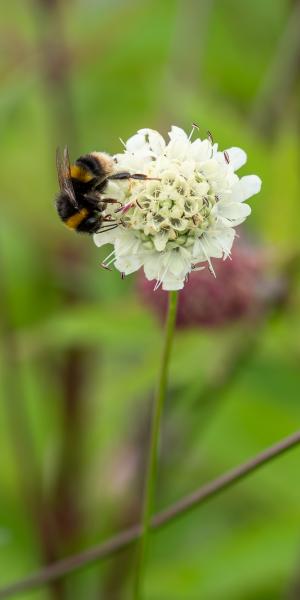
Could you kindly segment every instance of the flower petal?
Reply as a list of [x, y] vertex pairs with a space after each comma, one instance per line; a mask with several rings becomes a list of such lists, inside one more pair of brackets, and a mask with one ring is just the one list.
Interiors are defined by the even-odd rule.
[[211, 238], [207, 235], [201, 238], [196, 240], [193, 249], [193, 255], [195, 262], [207, 261], [207, 257], [212, 258], [221, 258], [223, 253], [220, 246], [214, 238]]
[[123, 202], [125, 198], [124, 189], [119, 185], [115, 182], [111, 180], [110, 180], [106, 183], [104, 198], [105, 196], [108, 198], [114, 199], [120, 202]]
[[229, 163], [235, 171], [237, 170], [245, 164], [247, 160], [247, 155], [241, 148], [237, 147], [232, 147], [226, 150], [229, 158]]
[[165, 277], [162, 283], [162, 289], [165, 291], [177, 291], [183, 289], [185, 281], [185, 278], [167, 277], [169, 278]]
[[[168, 262], [168, 271], [173, 276], [180, 277], [184, 278], [187, 273], [189, 269], [190, 257], [189, 253], [183, 249], [180, 248], [179, 251], [175, 250], [171, 251]], [[167, 278], [167, 273], [166, 275]]]
[[203, 162], [209, 160], [212, 156], [212, 147], [211, 142], [207, 139], [203, 140], [197, 139], [191, 144], [189, 152], [190, 158], [196, 161], [197, 162]]
[[185, 249], [181, 248], [178, 250], [174, 250], [166, 254], [166, 267], [164, 273], [159, 275], [162, 282], [162, 286], [164, 290], [178, 290], [183, 288], [186, 276], [191, 270], [191, 254]]
[[148, 145], [145, 139], [145, 136], [139, 133], [137, 133], [128, 139], [126, 143], [126, 150], [129, 152], [138, 152], [142, 150], [148, 149]]
[[180, 161], [184, 161], [187, 158], [189, 146], [188, 140], [182, 137], [178, 137], [171, 140], [167, 146], [165, 152], [166, 156], [170, 159], [175, 159]]
[[106, 232], [100, 232], [93, 235], [93, 237], [95, 244], [99, 247], [100, 247], [107, 244], [113, 244], [116, 238], [117, 234], [116, 229], [118, 228], [115, 228], [110, 231]]
[[172, 127], [171, 125], [171, 131], [169, 132], [168, 133], [170, 140], [173, 140], [182, 139], [186, 141], [188, 140], [188, 137], [186, 133], [183, 129], [173, 125]]
[[126, 275], [128, 275], [136, 271], [141, 267], [143, 263], [142, 259], [138, 256], [133, 256], [128, 255], [117, 258], [114, 264], [115, 268]]
[[[235, 230], [232, 228], [225, 228], [227, 229], [222, 229], [214, 231], [211, 235], [212, 239], [216, 241], [217, 245], [218, 244], [225, 256], [225, 257], [229, 256], [235, 236]], [[210, 237], [208, 233], [208, 238]]]
[[165, 250], [166, 244], [168, 240], [168, 231], [164, 230], [161, 230], [159, 233], [154, 236], [153, 241], [155, 247], [158, 252]]
[[145, 254], [144, 261], [144, 271], [145, 275], [148, 280], [159, 279], [159, 273], [163, 267], [163, 263], [165, 255], [164, 253], [150, 252], [147, 254]]
[[165, 149], [166, 145], [164, 138], [157, 131], [150, 129], [142, 129], [137, 132], [148, 136], [150, 150], [157, 156], [158, 156], [162, 155]]
[[218, 203], [218, 213], [221, 217], [225, 217], [227, 219], [231, 221], [231, 225], [237, 225], [244, 221], [247, 216], [251, 213], [251, 209], [249, 205], [244, 203], [236, 202], [224, 202], [222, 201]]
[[252, 196], [260, 192], [261, 186], [261, 180], [258, 176], [254, 175], [248, 175], [250, 176], [245, 176], [240, 179], [235, 185], [232, 190], [231, 200], [238, 202], [242, 202]]

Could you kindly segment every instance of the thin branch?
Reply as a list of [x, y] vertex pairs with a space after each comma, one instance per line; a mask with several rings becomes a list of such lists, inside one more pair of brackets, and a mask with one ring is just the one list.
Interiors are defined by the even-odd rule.
[[200, 504], [236, 483], [268, 462], [272, 460], [293, 447], [300, 444], [300, 430], [276, 443], [259, 454], [248, 461], [227, 472], [211, 482], [204, 485], [199, 489], [175, 503], [170, 507], [159, 513], [153, 518], [153, 524], [155, 528], [160, 527], [164, 525], [178, 516], [184, 514], [196, 506]]
[[[270, 461], [296, 446], [300, 444], [300, 429], [257, 455], [248, 461], [240, 465], [201, 487], [169, 507], [155, 515], [152, 520], [152, 529], [158, 529], [179, 517], [230, 487]], [[44, 585], [50, 581], [58, 579], [101, 559], [107, 558], [122, 550], [138, 539], [141, 533], [141, 525], [136, 525], [118, 534], [102, 544], [93, 547], [83, 552], [52, 564], [29, 576], [0, 590], [0, 600]]]

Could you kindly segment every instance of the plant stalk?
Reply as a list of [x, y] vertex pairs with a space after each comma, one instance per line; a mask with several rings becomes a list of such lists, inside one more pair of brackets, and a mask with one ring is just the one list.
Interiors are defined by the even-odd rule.
[[153, 510], [157, 472], [157, 462], [161, 423], [162, 414], [167, 390], [169, 364], [175, 327], [178, 299], [178, 291], [170, 291], [169, 296], [168, 311], [165, 329], [165, 336], [157, 388], [154, 400], [148, 463], [146, 477], [142, 523], [142, 532], [138, 549], [138, 558], [135, 582], [134, 583], [134, 600], [140, 600], [141, 598], [149, 536], [151, 525], [151, 518]]

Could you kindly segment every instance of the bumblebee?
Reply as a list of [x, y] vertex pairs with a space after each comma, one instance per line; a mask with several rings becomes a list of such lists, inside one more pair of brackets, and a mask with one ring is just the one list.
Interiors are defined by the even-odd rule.
[[100, 231], [105, 231], [118, 226], [119, 221], [111, 216], [104, 216], [103, 213], [108, 203], [118, 204], [117, 200], [110, 198], [103, 198], [102, 194], [105, 190], [109, 180], [119, 180], [132, 179], [143, 180], [150, 179], [146, 175], [115, 171], [116, 165], [112, 157], [104, 153], [94, 152], [79, 157], [74, 164], [70, 164], [67, 146], [62, 154], [58, 148], [56, 158], [57, 173], [60, 191], [56, 199], [56, 209], [59, 216], [66, 226], [78, 232], [92, 234]]

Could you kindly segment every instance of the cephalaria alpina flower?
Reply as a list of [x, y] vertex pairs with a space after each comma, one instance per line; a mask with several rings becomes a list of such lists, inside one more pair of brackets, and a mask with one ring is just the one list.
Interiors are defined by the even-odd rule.
[[211, 137], [192, 141], [192, 132], [189, 137], [181, 128], [172, 126], [167, 144], [159, 133], [151, 129], [141, 129], [126, 142], [124, 152], [115, 156], [118, 170], [146, 174], [150, 179], [142, 180], [109, 181], [104, 197], [117, 199], [122, 207], [109, 204], [105, 215], [110, 214], [112, 221], [119, 223], [118, 227], [95, 234], [94, 239], [98, 246], [109, 243], [114, 245], [114, 249], [102, 265], [108, 267], [112, 264], [122, 273], [127, 275], [143, 267], [147, 280], [156, 280], [155, 289], [161, 286], [165, 290], [178, 290], [183, 288], [189, 272], [204, 268], [203, 264], [208, 263], [210, 270], [214, 273], [210, 258], [227, 258], [230, 254], [235, 235], [235, 227], [244, 221], [251, 211], [250, 206], [244, 202], [261, 190], [261, 180], [255, 174], [239, 178], [236, 172], [246, 161], [246, 153], [236, 146], [221, 153]]

